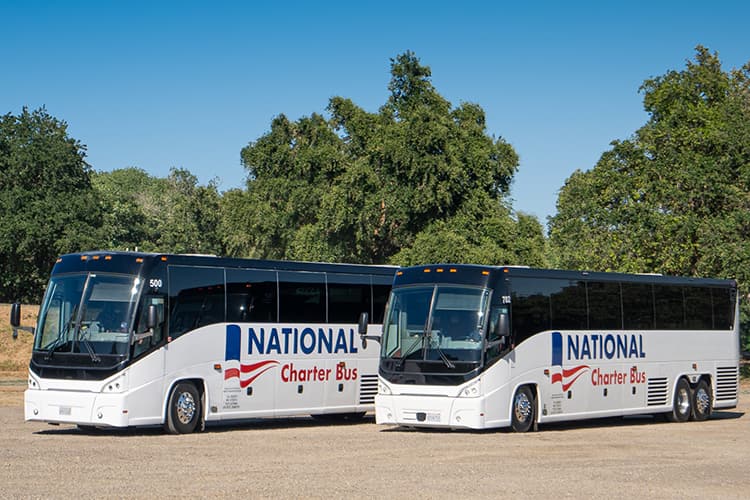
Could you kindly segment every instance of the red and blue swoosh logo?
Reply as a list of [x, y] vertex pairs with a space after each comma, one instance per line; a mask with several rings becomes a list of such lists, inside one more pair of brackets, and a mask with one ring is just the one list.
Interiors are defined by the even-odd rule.
[[246, 365], [241, 363], [238, 368], [229, 368], [224, 371], [224, 379], [227, 380], [234, 378], [239, 378], [240, 388], [244, 388], [251, 384], [255, 379], [268, 370], [279, 364], [279, 362], [275, 360], [270, 360]]
[[239, 380], [240, 387], [244, 388], [251, 384], [258, 377], [270, 369], [278, 365], [280, 361], [274, 360], [267, 360], [250, 364], [244, 364], [240, 362], [241, 340], [241, 331], [239, 325], [227, 325], [226, 330], [226, 340], [225, 361], [228, 363], [236, 360], [238, 367], [226, 368], [224, 372], [224, 379], [229, 380], [235, 378]]
[[576, 381], [582, 375], [590, 369], [589, 365], [580, 365], [570, 368], [563, 368], [562, 363], [563, 355], [563, 341], [561, 332], [554, 332], [551, 334], [552, 342], [551, 382], [554, 383], [560, 382], [563, 392], [567, 391]]

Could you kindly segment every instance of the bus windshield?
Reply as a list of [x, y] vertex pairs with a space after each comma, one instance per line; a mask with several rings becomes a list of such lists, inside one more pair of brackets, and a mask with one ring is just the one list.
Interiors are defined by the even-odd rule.
[[387, 359], [418, 360], [443, 362], [449, 369], [454, 367], [453, 362], [480, 362], [483, 345], [483, 335], [490, 293], [487, 289], [453, 286], [420, 286], [396, 289], [392, 292], [389, 309], [383, 327], [382, 358]]
[[129, 335], [139, 295], [141, 280], [134, 276], [95, 274], [77, 274], [53, 277], [49, 284], [41, 310], [34, 346], [34, 351], [46, 351], [49, 357], [62, 353], [77, 353], [88, 354], [94, 362], [98, 362], [100, 355], [115, 355], [119, 357], [127, 356], [129, 349]]

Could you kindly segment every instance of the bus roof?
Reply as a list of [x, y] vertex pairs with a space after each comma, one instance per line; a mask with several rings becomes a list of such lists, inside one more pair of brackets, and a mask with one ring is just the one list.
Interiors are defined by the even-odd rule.
[[592, 281], [607, 281], [690, 285], [703, 286], [736, 286], [736, 280], [671, 276], [651, 274], [636, 274], [548, 269], [532, 268], [521, 266], [490, 266], [471, 264], [430, 264], [403, 268], [398, 271], [393, 286], [399, 286], [416, 283], [433, 283], [437, 282], [471, 284], [479, 286], [487, 286], [491, 283], [495, 283], [503, 276], [507, 278], [520, 277], [529, 277]]
[[109, 270], [129, 274], [138, 274], [142, 268], [161, 262], [172, 265], [237, 268], [320, 272], [362, 274], [385, 276], [393, 276], [397, 269], [395, 266], [329, 263], [313, 262], [264, 260], [260, 259], [245, 259], [213, 256], [209, 255], [152, 253], [123, 251], [90, 251], [81, 253], [67, 254], [59, 257], [53, 269], [53, 274], [86, 270], [95, 270], [102, 271]]

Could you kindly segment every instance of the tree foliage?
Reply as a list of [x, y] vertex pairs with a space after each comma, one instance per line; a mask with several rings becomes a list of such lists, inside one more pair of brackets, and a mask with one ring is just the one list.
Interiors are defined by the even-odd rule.
[[229, 251], [246, 256], [373, 263], [394, 262], [403, 264], [430, 261], [453, 261], [494, 263], [517, 262], [519, 258], [532, 259], [523, 263], [541, 264], [542, 251], [530, 251], [531, 241], [542, 241], [542, 227], [528, 224], [528, 216], [514, 217], [506, 199], [519, 160], [509, 143], [487, 136], [484, 112], [478, 105], [464, 103], [455, 108], [433, 88], [430, 68], [422, 65], [413, 53], [406, 52], [391, 61], [390, 97], [377, 113], [369, 113], [344, 97], [332, 97], [327, 108], [330, 120], [317, 113], [292, 122], [282, 114], [271, 122], [271, 131], [242, 149], [242, 160], [249, 173], [247, 191], [231, 193], [232, 203], [223, 207], [232, 222], [223, 234]]
[[19, 115], [6, 114], [0, 118], [0, 301], [38, 301], [52, 266], [60, 253], [75, 251], [95, 245], [98, 240], [101, 215], [90, 179], [90, 168], [85, 161], [85, 146], [67, 135], [67, 124], [50, 116], [44, 108], [33, 111], [24, 108]]
[[590, 172], [575, 171], [560, 191], [557, 215], [550, 220], [550, 243], [561, 267], [703, 276], [737, 277], [746, 282], [750, 277], [750, 247], [746, 244], [750, 232], [750, 64], [728, 73], [723, 71], [717, 54], [699, 46], [694, 60], [687, 62], [685, 69], [646, 80], [641, 88], [649, 120], [629, 140], [615, 141]]
[[159, 252], [223, 254], [224, 250], [219, 234], [221, 197], [213, 180], [205, 186], [199, 185], [197, 177], [185, 169], [172, 168], [167, 178], [152, 177], [141, 169], [132, 167], [106, 172], [99, 172], [94, 175], [94, 183], [104, 215], [103, 238], [100, 248], [122, 250], [127, 249]]

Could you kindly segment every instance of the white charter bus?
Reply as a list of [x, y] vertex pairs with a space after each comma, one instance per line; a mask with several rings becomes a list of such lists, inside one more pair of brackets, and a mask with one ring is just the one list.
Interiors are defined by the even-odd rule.
[[522, 433], [540, 423], [636, 414], [662, 414], [674, 421], [705, 420], [715, 408], [732, 408], [737, 405], [739, 378], [739, 313], [736, 282], [723, 280], [466, 265], [428, 265], [398, 270], [383, 323], [378, 395], [375, 399], [377, 424], [478, 429], [509, 426]]
[[[205, 422], [260, 417], [308, 414], [316, 416], [359, 416], [372, 409], [377, 388], [378, 345], [363, 343], [357, 335], [357, 322], [363, 312], [372, 319], [368, 334], [379, 337], [382, 315], [395, 271], [393, 267], [233, 259], [204, 256], [152, 254], [125, 252], [90, 252], [60, 256], [54, 267], [38, 317], [25, 400], [25, 420], [76, 424], [82, 428], [163, 425], [171, 433], [188, 433], [202, 427]], [[12, 308], [11, 322], [18, 327], [21, 306]]]

